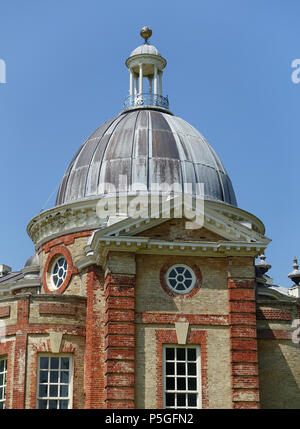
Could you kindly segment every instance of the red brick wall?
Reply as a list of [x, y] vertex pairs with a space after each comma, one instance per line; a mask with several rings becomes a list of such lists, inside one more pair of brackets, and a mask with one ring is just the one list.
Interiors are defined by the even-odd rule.
[[66, 246], [74, 243], [75, 239], [77, 238], [90, 236], [92, 234], [93, 230], [87, 230], [89, 231], [84, 231], [76, 233], [63, 235], [44, 244], [40, 247], [38, 251], [43, 251], [47, 253], [54, 247], [63, 244]]
[[[63, 333], [64, 335], [62, 342], [61, 352], [70, 353], [74, 355], [74, 371], [73, 408], [82, 408], [83, 404], [82, 398], [83, 392], [83, 362], [85, 329], [83, 324], [84, 320], [80, 322], [76, 317], [78, 311], [75, 304], [68, 304], [54, 303], [55, 299], [50, 297], [51, 303], [43, 301], [43, 296], [27, 294], [23, 296], [19, 295], [16, 299], [17, 309], [17, 321], [15, 325], [9, 323], [6, 328], [6, 335], [10, 337], [11, 341], [0, 343], [0, 356], [8, 356], [7, 379], [6, 404], [7, 408], [22, 409], [26, 407], [36, 408], [37, 354], [41, 352], [51, 353], [50, 342], [48, 334], [54, 331]], [[31, 305], [36, 306], [35, 300], [43, 302], [37, 304], [39, 309], [41, 307], [45, 311], [56, 308], [58, 311], [54, 317], [58, 318], [51, 323], [30, 323], [30, 317]], [[68, 317], [74, 318], [74, 323], [66, 325], [59, 323], [59, 319], [62, 310], [68, 310]], [[62, 302], [62, 296], [58, 298]], [[72, 300], [71, 296], [67, 300]], [[29, 386], [25, 381], [29, 381]], [[40, 334], [36, 337], [34, 334]], [[34, 352], [32, 355], [32, 346]], [[32, 345], [35, 341], [36, 345]], [[31, 346], [29, 342], [30, 337]]]
[[254, 283], [254, 279], [240, 279], [232, 277], [228, 279], [229, 307], [230, 339], [231, 356], [232, 378], [232, 396], [233, 408], [259, 408], [259, 391], [258, 368], [256, 321], [256, 313]]
[[127, 409], [134, 408], [134, 355], [135, 339], [134, 312], [135, 304], [134, 295], [135, 275], [108, 274], [105, 280], [105, 297], [106, 299], [105, 312], [105, 400], [106, 407], [112, 409]]

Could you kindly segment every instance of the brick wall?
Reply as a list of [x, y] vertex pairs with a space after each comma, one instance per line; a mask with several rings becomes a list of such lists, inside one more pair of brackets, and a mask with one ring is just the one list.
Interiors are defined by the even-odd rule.
[[230, 325], [231, 372], [232, 378], [232, 408], [259, 408], [260, 401], [259, 396], [258, 363], [257, 349], [255, 291], [253, 261], [240, 258], [228, 258], [228, 292], [230, 317], [229, 321]]
[[85, 378], [84, 382], [86, 398], [85, 403], [85, 408], [92, 409], [105, 408], [104, 375], [104, 325], [105, 307], [104, 284], [104, 276], [102, 272], [99, 268], [93, 266], [89, 268], [87, 276], [86, 290], [87, 298], [86, 338], [86, 346], [84, 358], [85, 362]]
[[[19, 294], [14, 298], [1, 299], [0, 309], [6, 309], [1, 312], [4, 316], [8, 314], [7, 310], [8, 306], [12, 308], [16, 305], [16, 315], [14, 309], [5, 319], [7, 340], [0, 343], [0, 356], [8, 356], [8, 375], [6, 407], [15, 409], [30, 408], [36, 408], [37, 360], [39, 353], [52, 353], [49, 336], [50, 332], [62, 332], [63, 334], [60, 352], [71, 353], [74, 357], [74, 385], [73, 408], [84, 408], [83, 376], [84, 370], [83, 362], [85, 343], [85, 298], [81, 297], [45, 295]], [[43, 314], [49, 315], [49, 310], [54, 310], [50, 320], [42, 320]], [[39, 319], [34, 314], [39, 308], [41, 312]], [[68, 318], [68, 323], [64, 323], [66, 318]]]
[[[292, 333], [295, 328], [291, 327], [294, 319], [298, 319], [299, 304], [274, 300], [269, 300], [265, 297], [261, 297], [257, 303], [258, 353], [258, 363], [260, 387], [261, 408], [299, 409], [300, 405], [300, 347], [299, 343], [293, 343], [292, 338]], [[275, 390], [274, 386], [281, 386]]]
[[[134, 322], [135, 316], [135, 259], [134, 255], [128, 254], [121, 255], [117, 253], [113, 253], [108, 256], [105, 283], [105, 352], [105, 404], [107, 408], [120, 408], [127, 409], [135, 407], [134, 397], [135, 375], [135, 361], [134, 357], [135, 343], [135, 326]], [[127, 261], [126, 265], [121, 264], [126, 259]]]

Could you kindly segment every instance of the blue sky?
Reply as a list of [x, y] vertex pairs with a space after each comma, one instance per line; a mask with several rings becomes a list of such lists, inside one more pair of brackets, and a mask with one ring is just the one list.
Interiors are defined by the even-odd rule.
[[128, 90], [128, 72], [124, 63], [130, 52], [142, 42], [138, 32], [143, 25], [149, 25], [153, 31], [151, 41], [167, 59], [168, 63], [164, 76], [164, 93], [168, 94], [172, 111], [192, 124], [204, 135], [219, 155], [231, 178], [240, 207], [257, 215], [266, 224], [266, 234], [273, 240], [267, 251], [267, 259], [272, 265], [271, 274], [278, 285], [291, 286], [286, 274], [292, 270], [292, 260], [295, 255], [300, 257], [299, 238], [299, 184], [300, 84], [294, 84], [291, 79], [293, 59], [300, 58], [300, 2], [296, 0], [171, 0], [144, 2], [139, 1], [63, 0], [2, 0], [0, 19], [0, 58], [7, 63], [7, 84], [0, 84], [0, 132], [1, 152], [0, 181], [1, 187], [0, 234], [0, 262], [12, 266], [14, 270], [21, 269], [27, 258], [35, 251], [26, 231], [27, 222], [43, 208], [50, 208], [54, 203], [54, 197], [46, 203], [51, 194], [55, 193], [66, 167], [83, 140], [104, 121], [118, 114]]

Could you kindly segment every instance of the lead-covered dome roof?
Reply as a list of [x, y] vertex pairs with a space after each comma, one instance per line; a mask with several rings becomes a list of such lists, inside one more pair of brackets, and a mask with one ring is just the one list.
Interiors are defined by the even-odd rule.
[[217, 155], [202, 135], [192, 126], [182, 119], [165, 112], [148, 108], [124, 111], [118, 116], [105, 122], [84, 142], [71, 162], [64, 175], [60, 185], [55, 205], [60, 205], [94, 197], [103, 194], [103, 183], [110, 183], [118, 188], [119, 182], [119, 174], [127, 177], [127, 187], [121, 190], [130, 192], [138, 187], [150, 191], [155, 183], [166, 183], [170, 184], [179, 183], [183, 187], [184, 183], [204, 183], [204, 195], [205, 199], [226, 203], [235, 206], [237, 205], [234, 191], [229, 176]]

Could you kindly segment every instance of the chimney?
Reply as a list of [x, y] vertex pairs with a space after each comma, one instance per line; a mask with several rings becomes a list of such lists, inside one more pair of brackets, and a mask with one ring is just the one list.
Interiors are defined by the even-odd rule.
[[12, 268], [8, 266], [3, 264], [0, 264], [0, 278], [4, 276], [5, 276], [10, 273], [12, 269], [10, 269]]

